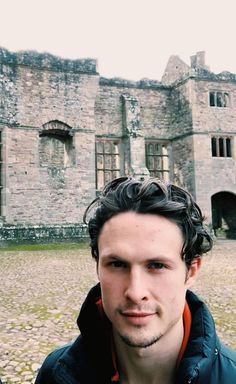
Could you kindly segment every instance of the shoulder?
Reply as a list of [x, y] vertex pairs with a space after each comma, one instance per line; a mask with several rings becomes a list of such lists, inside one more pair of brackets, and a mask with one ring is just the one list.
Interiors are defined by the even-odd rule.
[[221, 348], [219, 352], [219, 355], [222, 360], [226, 362], [229, 366], [232, 365], [236, 370], [236, 351], [223, 344], [221, 344]]
[[39, 384], [47, 382], [49, 384], [54, 383], [53, 378], [53, 373], [56, 366], [60, 358], [63, 354], [67, 352], [67, 350], [71, 347], [68, 345], [64, 346], [64, 347], [57, 349], [49, 354], [44, 361], [41, 367], [37, 376], [35, 384]]
[[231, 384], [236, 381], [236, 351], [235, 351], [223, 344], [221, 344], [219, 350], [220, 351], [215, 351], [218, 353], [217, 356], [214, 367], [213, 366], [212, 374], [214, 378], [213, 383], [218, 383]]
[[74, 343], [66, 345], [53, 351], [47, 356], [42, 365], [37, 376], [35, 384], [52, 384], [56, 383], [55, 378], [61, 370], [63, 370], [65, 365], [69, 364], [73, 370], [74, 360], [80, 357], [79, 356], [82, 352], [81, 351], [81, 337], [79, 336]]

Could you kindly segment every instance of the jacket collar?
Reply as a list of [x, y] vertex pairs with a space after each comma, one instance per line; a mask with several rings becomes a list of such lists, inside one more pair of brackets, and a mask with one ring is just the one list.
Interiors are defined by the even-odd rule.
[[100, 284], [98, 284], [91, 289], [84, 303], [81, 308], [80, 314], [77, 320], [77, 323], [84, 341], [89, 358], [96, 370], [96, 374], [102, 384], [109, 383], [111, 382], [111, 378], [115, 372], [115, 367], [113, 366], [111, 348], [111, 323], [105, 315], [102, 319], [96, 303], [101, 297], [101, 293]]
[[197, 297], [193, 292], [189, 291], [188, 290], [186, 298], [192, 315], [192, 325], [188, 344], [178, 370], [177, 375], [177, 383], [189, 382], [193, 383], [197, 378], [199, 379], [198, 383], [206, 383], [208, 382], [207, 378], [210, 376], [212, 365], [217, 356], [217, 352], [220, 348], [220, 342], [216, 334], [214, 321], [210, 312], [204, 302]]

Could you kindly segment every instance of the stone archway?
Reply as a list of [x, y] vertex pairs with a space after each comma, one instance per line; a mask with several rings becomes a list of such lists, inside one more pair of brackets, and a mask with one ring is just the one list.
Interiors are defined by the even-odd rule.
[[236, 195], [232, 193], [223, 191], [218, 193], [214, 194], [211, 199], [212, 207], [212, 221], [213, 229], [216, 235], [221, 234], [228, 238], [236, 239]]

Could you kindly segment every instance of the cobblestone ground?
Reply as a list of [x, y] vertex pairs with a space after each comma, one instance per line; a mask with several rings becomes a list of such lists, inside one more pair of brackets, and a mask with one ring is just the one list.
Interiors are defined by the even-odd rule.
[[[87, 250], [69, 250], [71, 251], [15, 252], [0, 252], [1, 275], [0, 280], [0, 357], [0, 376], [5, 384], [19, 383], [24, 384], [34, 383], [37, 372], [44, 358], [51, 350], [72, 340], [78, 335], [76, 320], [82, 302], [88, 290], [97, 280], [95, 270], [95, 264]], [[235, 299], [236, 283], [235, 279], [236, 265], [236, 241], [221, 241], [216, 244], [213, 252], [208, 254], [205, 258], [200, 276], [194, 290], [203, 297], [210, 307], [217, 324], [218, 333], [225, 342], [235, 348], [236, 344], [236, 310]]]

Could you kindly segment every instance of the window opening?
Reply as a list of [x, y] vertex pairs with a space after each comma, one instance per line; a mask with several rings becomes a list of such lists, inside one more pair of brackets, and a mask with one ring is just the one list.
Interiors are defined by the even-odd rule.
[[226, 149], [227, 157], [232, 157], [231, 146], [231, 140], [230, 138], [226, 138]]
[[215, 97], [214, 92], [210, 92], [210, 106], [215, 106]]
[[151, 177], [156, 177], [166, 180], [164, 181], [169, 181], [169, 160], [167, 146], [168, 145], [164, 144], [156, 142], [146, 142], [145, 148], [146, 150], [146, 165], [149, 171]]
[[61, 132], [47, 131], [40, 134], [40, 145], [39, 149], [40, 161], [40, 165], [50, 167], [63, 168], [72, 165], [73, 161], [73, 139], [67, 132], [59, 131]]
[[215, 157], [232, 157], [232, 138], [230, 137], [212, 137], [211, 140], [212, 156]]
[[209, 94], [209, 102], [210, 106], [215, 107], [229, 107], [230, 104], [229, 93], [225, 92], [211, 91]]
[[96, 190], [100, 190], [110, 181], [120, 176], [120, 160], [119, 141], [103, 140], [97, 140], [95, 149], [96, 159]]
[[219, 138], [219, 155], [220, 157], [224, 157], [224, 143], [223, 138]]
[[212, 139], [212, 156], [215, 156], [213, 157], [217, 156], [217, 148], [216, 139], [214, 136]]

